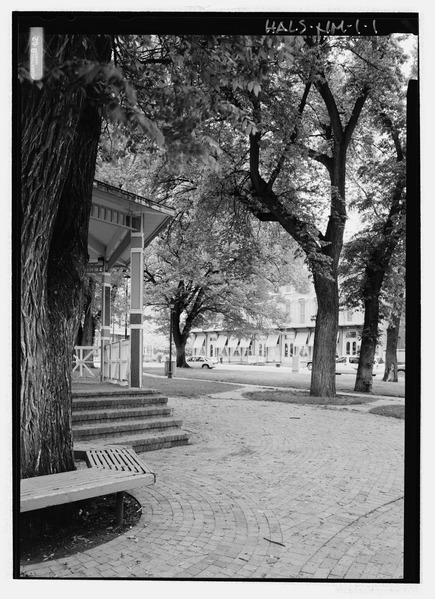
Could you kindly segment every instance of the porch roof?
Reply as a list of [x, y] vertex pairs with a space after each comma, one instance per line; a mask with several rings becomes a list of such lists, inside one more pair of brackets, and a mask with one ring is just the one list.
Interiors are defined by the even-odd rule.
[[109, 269], [115, 266], [128, 266], [130, 259], [130, 253], [131, 233], [141, 231], [141, 221], [143, 221], [144, 247], [150, 244], [153, 239], [163, 230], [174, 216], [174, 209], [153, 202], [145, 198], [98, 181], [94, 181], [91, 212], [89, 225], [88, 242], [89, 264], [97, 264], [105, 260]]

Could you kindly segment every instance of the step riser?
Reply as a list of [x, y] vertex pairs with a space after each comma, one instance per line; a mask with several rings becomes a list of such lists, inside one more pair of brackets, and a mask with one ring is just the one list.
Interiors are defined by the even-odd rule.
[[77, 440], [83, 440], [91, 438], [103, 438], [114, 437], [127, 434], [144, 433], [155, 430], [166, 430], [181, 427], [182, 421], [167, 420], [167, 422], [151, 423], [147, 423], [132, 425], [122, 423], [118, 425], [110, 426], [104, 426], [97, 428], [93, 427], [89, 428], [78, 429], [73, 427], [73, 437]]
[[143, 452], [152, 451], [165, 448], [169, 448], [174, 447], [186, 445], [188, 444], [188, 439], [182, 439], [177, 441], [157, 442], [144, 445], [142, 444], [136, 444], [138, 445], [133, 444], [132, 447], [138, 454]]
[[169, 431], [167, 435], [156, 437], [150, 436], [139, 439], [132, 439], [128, 437], [119, 437], [114, 439], [110, 439], [110, 445], [124, 445], [133, 448], [138, 453], [146, 451], [151, 451], [162, 448], [166, 448], [178, 446], [187, 445], [189, 441], [189, 435], [186, 433], [175, 431]]
[[73, 411], [72, 418], [73, 424], [84, 424], [93, 422], [104, 423], [116, 421], [124, 422], [131, 418], [136, 419], [140, 418], [147, 419], [145, 418], [172, 416], [173, 408], [155, 408], [153, 409], [149, 409], [145, 411], [135, 410], [132, 412], [127, 412], [120, 409], [113, 413], [108, 413], [103, 411], [99, 412], [84, 412], [74, 413]]
[[[80, 442], [94, 441], [103, 442], [109, 442], [115, 444], [123, 444], [123, 441], [119, 441], [127, 434], [132, 434], [137, 435], [144, 431], [132, 430], [134, 431], [124, 431], [107, 434], [98, 434], [76, 435], [73, 431], [73, 437], [75, 441]], [[161, 443], [160, 439], [153, 439], [152, 442], [154, 443], [156, 442]], [[167, 429], [169, 432], [177, 430], [174, 428], [169, 428]], [[148, 441], [139, 442], [142, 445], [147, 445]], [[146, 434], [151, 434], [152, 438], [152, 431], [148, 430], [147, 429]], [[157, 431], [162, 433], [162, 428]]]
[[87, 399], [73, 399], [72, 406], [73, 410], [94, 409], [117, 409], [141, 407], [146, 407], [158, 405], [166, 405], [168, 401], [168, 397], [157, 397], [143, 398], [137, 397], [139, 398], [109, 398]]
[[136, 398], [134, 397], [144, 398], [153, 396], [158, 397], [162, 395], [158, 391], [151, 389], [132, 390], [130, 389], [115, 389], [117, 390], [105, 391], [84, 390], [78, 391], [72, 391], [72, 395], [73, 399], [80, 398]]

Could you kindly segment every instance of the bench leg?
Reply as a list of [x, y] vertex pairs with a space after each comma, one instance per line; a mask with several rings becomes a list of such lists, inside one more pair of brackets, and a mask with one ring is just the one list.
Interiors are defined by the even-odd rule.
[[116, 524], [120, 526], [123, 522], [124, 514], [124, 492], [121, 491], [117, 493], [116, 502]]

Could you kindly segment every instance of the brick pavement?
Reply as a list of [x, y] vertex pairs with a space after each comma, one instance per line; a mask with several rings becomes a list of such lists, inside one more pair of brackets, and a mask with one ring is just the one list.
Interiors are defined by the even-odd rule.
[[143, 506], [143, 515], [137, 527], [108, 543], [69, 557], [23, 567], [21, 573], [45, 578], [238, 579], [296, 580], [321, 579], [375, 581], [397, 580], [403, 578], [403, 504], [404, 422], [351, 409], [228, 399], [224, 395], [197, 399], [171, 398], [171, 404], [183, 419], [184, 428], [191, 433], [190, 445], [144, 453], [143, 457], [157, 473], [157, 484], [133, 492]]

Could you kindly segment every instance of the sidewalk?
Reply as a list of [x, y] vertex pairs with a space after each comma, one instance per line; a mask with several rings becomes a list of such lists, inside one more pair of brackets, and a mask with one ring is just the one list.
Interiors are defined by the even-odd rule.
[[[236, 391], [190, 399], [170, 397], [170, 401], [191, 435], [190, 445], [144, 453], [142, 457], [157, 474], [157, 484], [132, 492], [144, 508], [138, 527], [110, 542], [70, 557], [23, 567], [22, 572], [32, 576], [52, 578], [233, 579], [320, 580], [324, 579], [374, 581], [402, 579], [403, 573], [403, 497], [404, 421], [373, 415], [353, 406], [321, 407], [245, 400]], [[388, 403], [395, 403], [399, 398], [388, 398]]]

